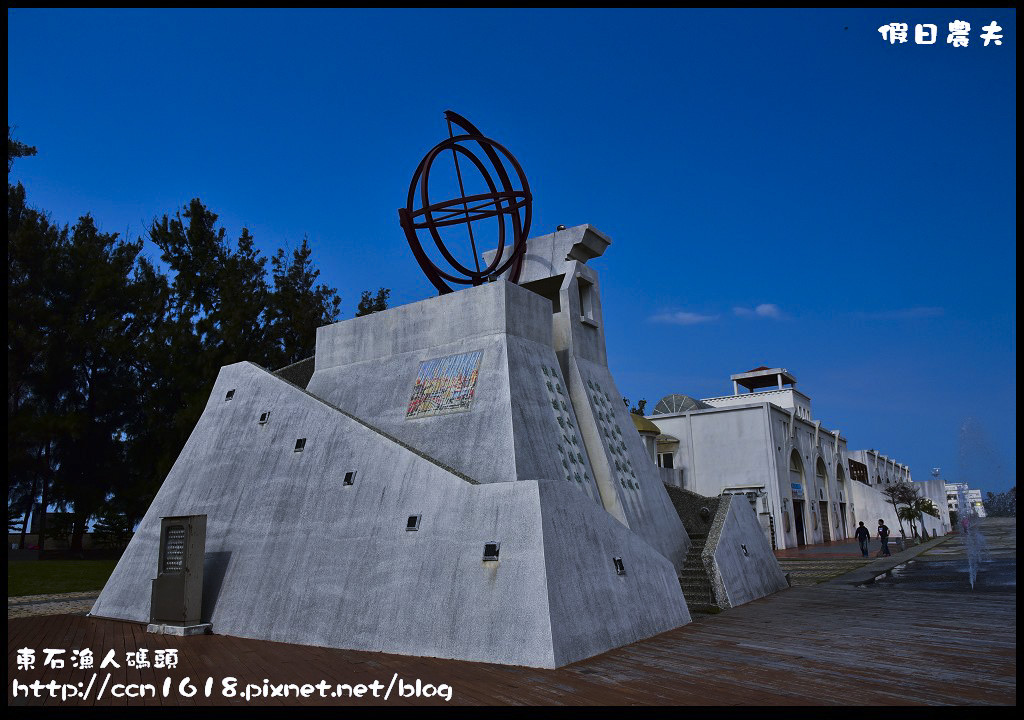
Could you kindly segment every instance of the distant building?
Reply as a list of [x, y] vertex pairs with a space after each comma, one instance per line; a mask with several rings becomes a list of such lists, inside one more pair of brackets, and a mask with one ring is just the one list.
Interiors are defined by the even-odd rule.
[[959, 496], [961, 491], [974, 514], [981, 518], [987, 517], [983, 502], [981, 491], [977, 489], [969, 489], [968, 483], [945, 483], [945, 489], [947, 501], [947, 511], [960, 513], [959, 500]]
[[[882, 518], [895, 534], [899, 525], [893, 509], [881, 492], [889, 483], [913, 482], [909, 467], [873, 450], [848, 451], [846, 438], [813, 418], [810, 396], [796, 389], [796, 377], [784, 368], [760, 367], [731, 376], [733, 395], [699, 399], [679, 394], [663, 397], [649, 417], [662, 432], [657, 439], [656, 456], [663, 481], [704, 495], [743, 494], [750, 500], [773, 547], [782, 549], [852, 537], [859, 520], [873, 530]], [[922, 494], [944, 510], [942, 486], [939, 480], [920, 483]], [[925, 518], [925, 528], [943, 534], [951, 528], [947, 513], [942, 518]]]

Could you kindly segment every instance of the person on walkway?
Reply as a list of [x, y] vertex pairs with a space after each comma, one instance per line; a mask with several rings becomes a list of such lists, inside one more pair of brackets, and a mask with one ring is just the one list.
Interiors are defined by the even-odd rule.
[[886, 557], [891, 556], [888, 546], [888, 540], [890, 532], [888, 527], [884, 523], [883, 519], [879, 519], [877, 533], [878, 531], [878, 536], [881, 541], [881, 556]]
[[859, 543], [863, 557], [869, 557], [869, 543], [870, 533], [864, 525], [864, 521], [860, 521], [857, 529], [855, 535]]

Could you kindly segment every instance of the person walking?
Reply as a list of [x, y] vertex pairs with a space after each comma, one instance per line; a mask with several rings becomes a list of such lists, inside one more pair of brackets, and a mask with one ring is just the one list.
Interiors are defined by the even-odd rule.
[[869, 557], [869, 543], [870, 533], [864, 525], [864, 521], [860, 521], [857, 529], [855, 535], [858, 541], [863, 557]]
[[891, 556], [888, 546], [888, 540], [890, 532], [888, 527], [884, 523], [883, 519], [879, 519], [877, 533], [878, 531], [878, 536], [881, 541], [881, 556], [886, 557]]

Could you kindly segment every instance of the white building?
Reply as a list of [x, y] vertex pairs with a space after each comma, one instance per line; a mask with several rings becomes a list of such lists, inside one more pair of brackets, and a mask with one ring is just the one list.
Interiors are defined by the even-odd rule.
[[[766, 534], [778, 550], [852, 537], [860, 520], [873, 531], [880, 518], [897, 534], [899, 526], [894, 509], [879, 492], [887, 485], [900, 480], [912, 481], [908, 467], [874, 451], [848, 451], [846, 437], [813, 418], [810, 397], [796, 389], [797, 380], [787, 369], [761, 367], [731, 376], [734, 394], [697, 400], [684, 395], [670, 395], [659, 401], [649, 418], [658, 425], [657, 459], [664, 481], [704, 495], [745, 494], [754, 505]], [[939, 483], [921, 483], [923, 493], [942, 509], [944, 493]], [[948, 515], [938, 519], [926, 518], [925, 528], [943, 534], [949, 530]]]
[[959, 497], [961, 490], [974, 515], [981, 518], [987, 517], [983, 502], [980, 489], [969, 489], [968, 483], [945, 483], [944, 485], [947, 501], [947, 511], [960, 513], [959, 502]]

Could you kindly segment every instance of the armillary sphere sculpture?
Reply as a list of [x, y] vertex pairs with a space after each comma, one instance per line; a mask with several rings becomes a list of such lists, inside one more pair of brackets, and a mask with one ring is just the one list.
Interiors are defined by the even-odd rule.
[[[421, 161], [412, 178], [406, 207], [398, 209], [400, 221], [417, 262], [441, 295], [453, 291], [449, 283], [474, 286], [483, 284], [507, 271], [509, 281], [518, 282], [522, 267], [532, 215], [532, 197], [527, 180], [520, 165], [506, 148], [485, 136], [465, 118], [450, 110], [445, 112], [450, 137], [435, 145]], [[432, 163], [449, 149], [452, 153], [461, 197], [432, 202], [428, 195], [428, 184]], [[467, 226], [476, 269], [463, 266], [451, 253], [442, 240], [437, 228], [460, 225]], [[482, 269], [473, 230], [473, 222], [496, 217], [498, 222], [498, 236], [497, 250], [491, 263]], [[490, 191], [466, 196], [459, 160], [461, 154], [481, 175]], [[427, 231], [443, 257], [459, 275], [439, 268], [428, 256], [420, 242], [418, 231]], [[511, 253], [505, 257], [507, 219], [511, 227]], [[476, 143], [483, 152], [483, 159], [473, 152], [469, 143]], [[518, 190], [505, 166], [506, 161], [515, 173]], [[453, 135], [452, 125], [462, 130], [462, 134]]]

